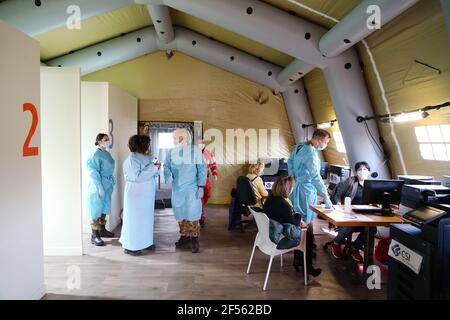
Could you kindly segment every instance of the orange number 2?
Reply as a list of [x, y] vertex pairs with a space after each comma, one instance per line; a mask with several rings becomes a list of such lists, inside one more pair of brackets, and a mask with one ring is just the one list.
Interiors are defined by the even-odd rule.
[[38, 114], [35, 106], [31, 103], [24, 103], [23, 106], [23, 112], [30, 111], [32, 115], [32, 124], [24, 144], [23, 147], [23, 155], [24, 157], [33, 156], [37, 156], [39, 153], [39, 148], [37, 147], [30, 147], [29, 145], [32, 138], [35, 133], [38, 123]]

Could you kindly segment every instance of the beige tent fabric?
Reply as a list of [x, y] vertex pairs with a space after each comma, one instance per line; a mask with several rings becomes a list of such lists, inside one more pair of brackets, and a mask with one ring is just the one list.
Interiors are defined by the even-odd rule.
[[326, 14], [337, 19], [341, 19], [362, 1], [360, 0], [290, 0], [292, 1], [284, 0], [263, 0], [263, 1], [276, 7], [306, 19], [312, 22], [323, 26], [329, 28], [333, 27], [335, 23], [332, 21], [308, 10], [297, 4], [301, 4], [319, 12]]
[[[320, 123], [336, 119], [336, 117], [331, 99], [322, 70], [318, 69], [314, 69], [304, 77], [305, 87], [307, 91], [308, 100], [309, 100], [314, 123]], [[339, 126], [337, 121], [332, 127], [326, 130], [330, 132], [333, 137], [327, 147], [323, 152], [325, 160], [331, 164], [345, 165], [349, 164], [345, 153], [341, 153], [337, 151], [336, 142], [334, 138], [334, 133], [339, 132]], [[309, 127], [310, 133], [315, 128]]]
[[[419, 108], [424, 106], [440, 104], [450, 100], [450, 42], [445, 27], [444, 17], [438, 0], [421, 1], [399, 17], [369, 37], [367, 41], [375, 60], [386, 92], [386, 96], [391, 112], [401, 112]], [[404, 173], [402, 167], [399, 155], [401, 151], [408, 174], [420, 174], [433, 175], [440, 180], [444, 174], [450, 175], [450, 162], [423, 160], [420, 154], [419, 145], [416, 138], [414, 128], [418, 126], [450, 124], [450, 108], [430, 112], [430, 117], [423, 120], [395, 125], [395, 130], [401, 150], [398, 149], [390, 132], [390, 124], [378, 123], [382, 135], [386, 141], [385, 147], [391, 156], [392, 165], [395, 176]], [[383, 114], [387, 113], [376, 77], [365, 48], [359, 43], [358, 50], [364, 65], [365, 74], [374, 108], [376, 114]], [[429, 65], [440, 70], [440, 73], [433, 69], [416, 62], [415, 60]]]
[[[34, 37], [41, 43], [41, 60], [43, 61], [67, 54], [71, 51], [78, 50], [91, 45], [119, 36], [123, 33], [131, 32], [149, 26], [153, 24], [145, 5], [137, 5], [132, 5], [81, 21], [81, 29], [70, 30], [65, 27], [53, 30], [44, 34]], [[171, 8], [169, 9], [173, 25], [185, 27], [208, 37], [212, 37], [216, 40], [222, 42], [265, 60], [281, 66], [287, 66], [294, 58], [288, 55], [215, 25]]]
[[286, 66], [295, 59], [291, 56], [264, 45], [251, 39], [238, 34], [203, 20], [171, 8], [170, 9], [170, 13], [173, 25], [182, 26], [208, 37], [211, 37], [218, 41], [239, 49], [252, 55], [273, 63], [280, 66]]
[[40, 43], [41, 47], [41, 60], [43, 61], [67, 54], [71, 51], [80, 49], [121, 35], [121, 33], [127, 33], [151, 25], [152, 22], [145, 5], [131, 5], [126, 7], [109, 12], [87, 19], [81, 21], [80, 29], [69, 29], [65, 27], [59, 28], [35, 37]]
[[[281, 95], [274, 96], [269, 89], [235, 75], [197, 60], [176, 51], [169, 61], [163, 52], [158, 52], [140, 58], [105, 69], [83, 77], [84, 81], [106, 81], [111, 82], [139, 98], [139, 121], [192, 121], [199, 120], [203, 121], [204, 131], [213, 128], [218, 129], [226, 137], [226, 129], [279, 129], [279, 145], [272, 144], [269, 138], [268, 154], [261, 154], [261, 157], [288, 157], [294, 145], [294, 140]], [[246, 165], [232, 163], [229, 158], [225, 158], [224, 164], [219, 165], [219, 183], [213, 186], [211, 203], [228, 203], [230, 198], [230, 192], [235, 183], [238, 176], [245, 173]], [[241, 151], [236, 148], [237, 155], [244, 155]], [[247, 147], [244, 152], [247, 157], [249, 152]], [[255, 100], [268, 101], [261, 104]]]

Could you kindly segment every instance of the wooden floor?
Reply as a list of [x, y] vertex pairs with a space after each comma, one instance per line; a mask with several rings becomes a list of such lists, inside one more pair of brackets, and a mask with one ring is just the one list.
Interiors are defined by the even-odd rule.
[[[319, 278], [311, 278], [308, 287], [304, 287], [302, 274], [296, 272], [292, 265], [292, 255], [286, 255], [282, 269], [278, 257], [274, 262], [266, 293], [261, 290], [269, 258], [257, 250], [250, 275], [245, 273], [257, 228], [251, 227], [243, 233], [239, 230], [227, 231], [228, 207], [210, 205], [207, 209], [207, 223], [201, 234], [200, 253], [192, 254], [189, 249], [175, 250], [174, 242], [178, 239], [178, 227], [171, 210], [160, 210], [155, 213], [155, 237], [156, 251], [139, 257], [125, 255], [122, 248], [116, 239], [107, 240], [108, 245], [104, 247], [95, 247], [90, 244], [88, 235], [84, 235], [85, 255], [81, 257], [45, 257], [45, 273], [47, 294], [43, 299], [334, 299], [386, 299], [386, 285], [379, 290], [368, 290], [365, 286], [352, 284], [346, 275], [340, 270], [351, 262], [336, 261], [326, 252], [322, 251], [322, 244], [331, 239], [330, 235], [320, 232], [324, 222], [319, 220], [315, 224], [316, 239], [318, 246], [315, 266], [324, 269]], [[74, 283], [69, 276], [76, 275], [80, 271], [80, 288], [69, 289], [68, 284]]]

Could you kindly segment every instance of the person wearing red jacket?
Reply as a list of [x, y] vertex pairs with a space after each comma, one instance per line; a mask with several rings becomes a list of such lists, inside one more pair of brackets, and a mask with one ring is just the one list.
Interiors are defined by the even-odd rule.
[[201, 227], [204, 227], [205, 223], [205, 206], [209, 199], [211, 194], [211, 187], [210, 176], [213, 176], [214, 181], [217, 181], [218, 175], [217, 164], [211, 152], [207, 148], [206, 150], [205, 141], [199, 140], [198, 144], [203, 153], [203, 155], [207, 165], [207, 179], [202, 200], [202, 213], [200, 223]]

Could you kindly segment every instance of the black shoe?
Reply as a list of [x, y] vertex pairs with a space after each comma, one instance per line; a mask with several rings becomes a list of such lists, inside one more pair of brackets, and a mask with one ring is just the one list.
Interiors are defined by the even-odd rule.
[[320, 268], [314, 268], [313, 266], [309, 266], [307, 269], [307, 273], [313, 276], [314, 277], [316, 277], [320, 275], [322, 271], [322, 269]]
[[200, 219], [200, 223], [199, 221], [201, 227], [203, 228], [205, 225], [205, 221], [203, 218], [201, 221]]
[[133, 250], [124, 249], [124, 253], [127, 254], [129, 254], [133, 256], [138, 256], [142, 255], [142, 251], [140, 250], [133, 251]]
[[194, 253], [198, 253], [199, 251], [199, 246], [198, 237], [191, 237], [191, 252]]
[[114, 238], [114, 233], [107, 230], [106, 229], [105, 225], [101, 225], [100, 234], [101, 237], [110, 238]]
[[106, 245], [105, 242], [101, 239], [99, 230], [92, 230], [91, 240], [92, 241], [90, 242], [96, 246], [104, 246]]
[[155, 245], [152, 245], [144, 249], [145, 250], [154, 251], [155, 249]]

